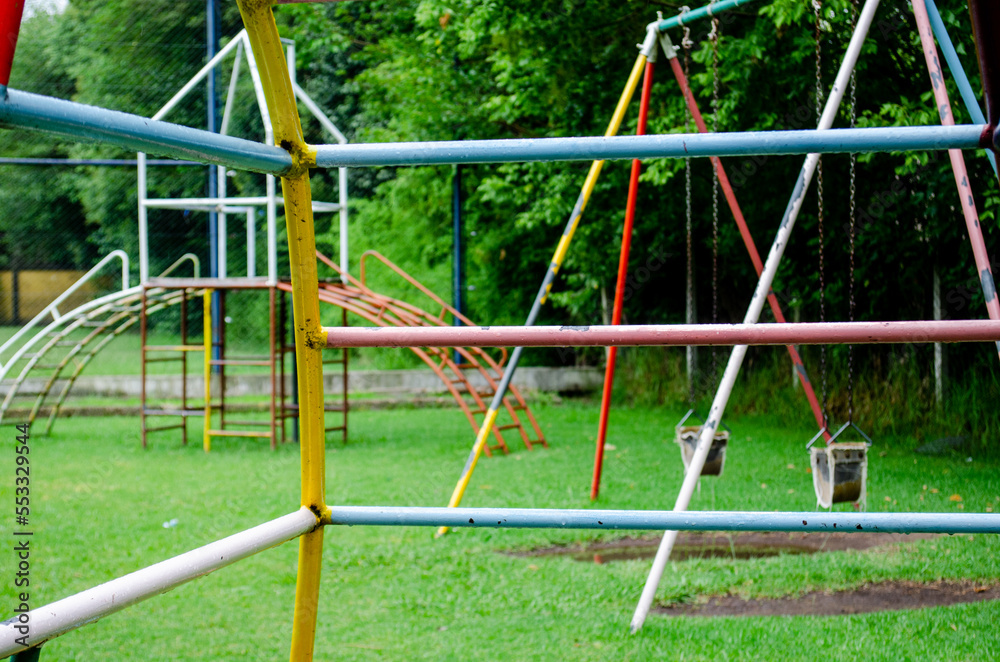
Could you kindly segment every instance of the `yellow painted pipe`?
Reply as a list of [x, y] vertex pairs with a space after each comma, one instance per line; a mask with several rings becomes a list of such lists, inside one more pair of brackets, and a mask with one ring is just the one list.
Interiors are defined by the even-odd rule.
[[[604, 161], [594, 161], [587, 175], [570, 220], [558, 244], [546, 275], [546, 280], [550, 281], [541, 297], [536, 304], [544, 304], [551, 289], [551, 279], [558, 271], [565, 258], [571, 241], [583, 212], [591, 196], [597, 180], [603, 167]], [[497, 417], [501, 400], [496, 397], [487, 412], [482, 426], [479, 431], [473, 448], [449, 502], [448, 507], [457, 507], [464, 495], [476, 465]], [[647, 58], [639, 53], [605, 133], [607, 137], [616, 135], [619, 130], [627, 109], [641, 78]], [[449, 527], [440, 527], [436, 533], [436, 538], [448, 533]], [[515, 369], [516, 365], [508, 365], [507, 370]]]
[[318, 609], [318, 602], [323, 542], [325, 527], [319, 526], [314, 531], [302, 535], [299, 540], [299, 554], [297, 572], [295, 614], [293, 620], [290, 655], [290, 660], [307, 662], [312, 660]]
[[[258, 67], [274, 131], [275, 142], [291, 154], [294, 167], [282, 180], [288, 238], [299, 398], [300, 440], [301, 503], [315, 512], [319, 520], [325, 522], [329, 517], [325, 501], [325, 439], [321, 352], [326, 343], [320, 324], [314, 226], [308, 168], [315, 163], [315, 150], [305, 144], [291, 82], [269, 0], [237, 0]], [[315, 636], [323, 536], [321, 529], [301, 537], [290, 657], [291, 661], [312, 660]]]

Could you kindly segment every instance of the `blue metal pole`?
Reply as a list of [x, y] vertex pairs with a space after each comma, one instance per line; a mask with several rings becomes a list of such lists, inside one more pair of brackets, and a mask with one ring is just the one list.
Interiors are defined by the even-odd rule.
[[332, 525], [483, 527], [488, 528], [532, 528], [730, 531], [789, 531], [915, 533], [1000, 533], [1000, 514], [958, 513], [873, 513], [837, 512], [653, 511], [618, 510], [475, 508], [364, 506], [334, 506], [330, 508]]
[[[219, 39], [218, 16], [218, 8], [216, 0], [206, 0], [206, 62], [210, 62], [217, 52]], [[213, 342], [212, 347], [212, 359], [221, 360], [221, 341], [223, 332], [221, 314], [221, 291], [214, 289], [211, 304]], [[212, 68], [207, 75], [207, 130], [211, 133], [218, 133], [217, 82], [216, 69]], [[219, 237], [218, 212], [210, 211], [208, 215], [210, 277], [219, 278], [219, 261], [218, 257]], [[207, 169], [208, 198], [216, 198], [218, 194], [217, 167], [209, 165]], [[222, 365], [214, 365], [213, 372], [222, 374]]]
[[787, 155], [817, 153], [855, 153], [986, 148], [982, 135], [986, 127], [981, 125], [889, 127], [822, 130], [653, 135], [637, 136], [524, 139], [329, 145], [316, 146], [318, 167], [359, 167], [548, 161], [582, 161], [654, 158], [717, 157], [760, 155]]
[[[961, 95], [965, 106], [973, 122], [977, 124], [986, 124], [986, 119], [944, 24], [934, 0], [924, 0], [932, 28], [947, 64]], [[991, 151], [986, 149], [986, 153], [996, 176], [997, 172], [996, 155]]]
[[[135, 159], [87, 159], [53, 158], [7, 157], [0, 157], [0, 166], [15, 165], [38, 166], [107, 166], [136, 167], [139, 162]], [[182, 161], [167, 159], [146, 159], [146, 166], [196, 166], [200, 167], [204, 164], [193, 161]]]
[[686, 25], [690, 25], [693, 21], [708, 17], [717, 16], [726, 11], [742, 6], [751, 4], [759, 0], [721, 0], [721, 1], [713, 3], [668, 19], [657, 22], [657, 28], [661, 31], [676, 27], [680, 27]]
[[281, 148], [146, 118], [135, 115], [8, 89], [6, 98], [0, 97], [0, 127], [31, 129], [72, 139], [116, 145], [130, 151], [198, 161], [280, 176], [287, 173], [292, 167], [291, 156]]
[[[852, 129], [631, 136], [402, 143], [317, 145], [317, 167], [370, 167], [390, 165], [416, 165], [544, 161], [613, 160], [640, 158], [668, 158], [826, 153], [857, 153], [923, 150], [975, 149], [988, 147], [982, 136], [985, 125], [961, 125], [957, 126], [891, 127]], [[280, 148], [113, 111], [8, 89], [8, 98], [0, 101], [0, 127], [33, 129], [74, 139], [112, 144], [134, 151], [192, 160], [281, 176], [292, 168], [291, 156]]]

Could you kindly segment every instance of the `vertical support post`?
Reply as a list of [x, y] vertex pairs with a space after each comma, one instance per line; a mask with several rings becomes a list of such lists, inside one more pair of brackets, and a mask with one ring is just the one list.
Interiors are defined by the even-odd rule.
[[255, 229], [256, 209], [251, 207], [246, 211], [246, 235], [247, 247], [246, 252], [247, 258], [247, 278], [254, 278], [256, 275], [256, 233]]
[[147, 166], [145, 153], [137, 153], [137, 187], [138, 209], [138, 230], [140, 285], [145, 285], [149, 278], [149, 253], [148, 230], [148, 208], [146, 204], [147, 196]]
[[[278, 281], [278, 267], [276, 226], [277, 222], [277, 204], [276, 181], [275, 177], [271, 175], [266, 175], [266, 227], [267, 261], [267, 284], [274, 287]], [[286, 210], [286, 224], [287, 222], [287, 208]]]
[[[988, 255], [962, 151], [951, 148], [948, 152], [958, 192], [959, 200], [973, 252], [978, 275], [984, 295], [989, 319], [1000, 320], [1000, 305]], [[927, 11], [923, 0], [912, 0], [913, 11], [915, 16], [936, 104], [942, 125], [951, 127], [955, 124], [947, 91], [944, 84], [943, 73], [937, 53]], [[994, 127], [997, 117], [997, 108], [990, 107], [990, 119]], [[990, 67], [994, 64], [984, 64], [984, 86], [988, 85], [986, 78]], [[994, 12], [993, 17], [1000, 21], [1000, 12]], [[996, 348], [1000, 357], [1000, 341], [996, 341]], [[1000, 56], [1000, 50], [992, 50], [995, 55]], [[997, 24], [990, 24], [990, 29], [995, 29]], [[991, 99], [987, 96], [988, 107]], [[981, 49], [984, 44], [977, 43]]]
[[[219, 216], [217, 212], [213, 211], [208, 213], [210, 264], [210, 276], [214, 278], [223, 277], [225, 268], [223, 253], [225, 242], [224, 237], [220, 237]], [[207, 61], [211, 61], [218, 51], [219, 33], [219, 17], [217, 0], [206, 0], [206, 53]], [[217, 76], [216, 68], [212, 67], [207, 74], [207, 130], [214, 133], [218, 131]], [[208, 198], [218, 198], [217, 166], [207, 166]], [[218, 295], [213, 303], [213, 332], [216, 338], [223, 332]], [[216, 371], [220, 370], [222, 366], [217, 366]]]
[[213, 354], [212, 315], [212, 307], [213, 291], [210, 287], [203, 292], [203, 336], [204, 358], [203, 372], [204, 386], [204, 405], [203, 448], [205, 452], [210, 452], [211, 406], [211, 362]]
[[[252, 0], [237, 0], [256, 62], [268, 65], [259, 70], [276, 143], [281, 145], [291, 153], [294, 165], [290, 173], [282, 178], [292, 289], [293, 309], [302, 437], [300, 445], [301, 469], [301, 503], [317, 515], [317, 529], [300, 536], [298, 568], [290, 654], [292, 662], [312, 660], [315, 635], [323, 538], [322, 523], [328, 512], [325, 502], [324, 402], [322, 372], [322, 350], [325, 345], [320, 319], [314, 226], [308, 167], [315, 162], [315, 152], [304, 143], [292, 85], [284, 60], [280, 39], [269, 3]], [[274, 224], [269, 222], [269, 285], [277, 284], [276, 245], [273, 240]], [[269, 187], [269, 213], [273, 196]]]
[[270, 353], [269, 357], [270, 363], [270, 428], [271, 438], [270, 442], [271, 450], [275, 450], [277, 443], [277, 411], [276, 407], [277, 387], [277, 373], [276, 330], [276, 287], [268, 287], [269, 303], [269, 339]]
[[9, 80], [25, 4], [25, 0], [7, 0], [0, 9], [0, 97], [6, 97], [6, 90]]
[[[452, 284], [453, 288], [453, 306], [459, 313], [463, 312], [464, 269], [463, 239], [464, 240], [461, 191], [461, 171], [462, 165], [454, 165], [452, 187], [453, 252]], [[459, 364], [463, 362], [459, 351], [454, 349], [454, 363]], [[463, 323], [458, 317], [454, 317], [453, 326], [459, 326]]]
[[[777, 234], [771, 248], [744, 320], [745, 325], [757, 323], [793, 228], [818, 162], [819, 154], [808, 154], [796, 182]], [[687, 509], [728, 401], [747, 350], [747, 346], [739, 345], [734, 347], [702, 430], [674, 507], [675, 512]], [[818, 124], [818, 130], [825, 130], [831, 127], [880, 0], [866, 0], [844, 58]], [[656, 590], [677, 536], [678, 531], [666, 531], [662, 539], [645, 585], [630, 624], [630, 631], [636, 633], [642, 626], [654, 599]]]
[[147, 289], [143, 284], [141, 292], [140, 320], [140, 343], [141, 365], [140, 406], [140, 417], [141, 439], [142, 447], [146, 449], [148, 444], [147, 437], [147, 425], [146, 420], [147, 398], [147, 349], [146, 351], [148, 330], [147, 321]]
[[348, 284], [349, 280], [349, 239], [348, 224], [349, 218], [348, 195], [348, 168], [338, 168], [338, 175], [339, 180], [338, 185], [339, 221], [340, 229], [340, 264], [342, 271], [340, 278], [343, 284]]
[[188, 288], [182, 288], [180, 306], [180, 322], [181, 344], [184, 349], [181, 353], [181, 395], [182, 445], [186, 446], [188, 442], [187, 417], [187, 385], [188, 327]]
[[[621, 244], [614, 303], [612, 311], [611, 325], [620, 325], [623, 311], [624, 295], [628, 273], [628, 265], [641, 167], [641, 160], [632, 159], [631, 170]], [[617, 347], [612, 345], [608, 350], [597, 436], [590, 498], [595, 501], [599, 494], [605, 444], [616, 363]], [[650, 96], [655, 63], [655, 30], [649, 30], [653, 37], [653, 48], [647, 57], [641, 95], [636, 135], [645, 135]]]

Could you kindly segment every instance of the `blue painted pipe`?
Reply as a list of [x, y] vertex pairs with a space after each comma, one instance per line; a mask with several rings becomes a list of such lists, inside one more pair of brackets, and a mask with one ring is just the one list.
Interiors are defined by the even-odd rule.
[[130, 150], [219, 165], [245, 170], [280, 175], [286, 173], [292, 166], [291, 157], [286, 151], [277, 147], [181, 126], [125, 113], [8, 89], [6, 99], [0, 98], [0, 128], [28, 128], [73, 139], [113, 144]]
[[[128, 167], [136, 167], [139, 162], [135, 159], [87, 159], [53, 158], [9, 157], [0, 157], [0, 166], [16, 165], [31, 166], [66, 166], [70, 167], [83, 166]], [[147, 159], [146, 166], [202, 166], [203, 164], [193, 161], [183, 161], [163, 159]]]
[[[328, 145], [317, 146], [318, 167], [370, 167], [392, 165], [415, 165], [654, 158], [835, 153], [922, 150], [977, 149], [985, 127], [980, 125], [897, 127], [826, 130], [565, 138]], [[74, 139], [108, 143], [132, 150], [282, 176], [291, 168], [291, 156], [280, 148], [132, 115], [8, 89], [7, 100], [0, 100], [0, 127], [33, 129]]]
[[815, 512], [673, 511], [598, 510], [362, 506], [334, 506], [330, 508], [332, 525], [341, 525], [483, 527], [490, 528], [538, 528], [727, 531], [823, 531], [905, 533], [1000, 533], [1000, 514]]
[[467, 163], [493, 163], [539, 161], [566, 161], [645, 158], [765, 155], [789, 155], [815, 153], [852, 153], [921, 150], [978, 149], [984, 126], [961, 125], [957, 126], [898, 127], [796, 131], [742, 132], [715, 134], [682, 134], [630, 136], [491, 140], [330, 145], [317, 146], [317, 166], [322, 167], [362, 167]]
[[720, 14], [731, 9], [757, 2], [759, 0], [721, 0], [721, 1], [713, 3], [685, 13], [681, 15], [662, 20], [657, 24], [657, 28], [662, 31], [672, 28], [684, 25], [689, 25], [694, 21], [711, 16]]
[[[949, 69], [959, 90], [966, 108], [973, 122], [980, 124], [986, 124], [986, 119], [948, 33], [942, 20], [939, 12], [933, 0], [925, 0], [925, 3], [931, 26]], [[997, 172], [996, 155], [991, 151], [986, 149], [986, 153], [996, 176]]]

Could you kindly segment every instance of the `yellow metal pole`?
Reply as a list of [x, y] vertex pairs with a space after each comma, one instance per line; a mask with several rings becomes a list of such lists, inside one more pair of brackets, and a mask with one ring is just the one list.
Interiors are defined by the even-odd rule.
[[313, 660], [323, 539], [322, 523], [329, 518], [325, 500], [325, 475], [324, 418], [321, 351], [325, 344], [320, 322], [314, 228], [308, 168], [315, 164], [315, 151], [305, 144], [292, 87], [280, 39], [271, 9], [272, 0], [237, 0], [258, 67], [274, 131], [275, 142], [291, 154], [294, 166], [282, 181], [291, 273], [294, 328], [300, 409], [301, 503], [317, 515], [317, 529], [301, 537], [290, 655], [292, 662]]
[[[604, 164], [603, 160], [593, 162], [584, 183], [568, 222], [561, 237], [528, 317], [526, 325], [532, 325], [541, 307], [547, 299], [556, 276], [566, 256], [569, 246]], [[448, 507], [457, 507], [465, 493], [473, 472], [498, 415], [508, 385], [520, 359], [521, 351], [520, 346], [513, 354], [484, 419], [458, 482], [449, 501]], [[618, 132], [628, 106], [641, 78], [647, 58], [641, 52], [637, 58], [605, 133], [609, 138]], [[437, 537], [448, 532], [449, 528], [442, 526], [436, 532]]]
[[211, 301], [213, 289], [206, 289], [203, 294], [204, 372], [204, 413], [203, 436], [203, 447], [205, 452], [210, 452], [211, 406], [211, 396], [210, 385], [211, 375], [212, 339], [212, 310]]

